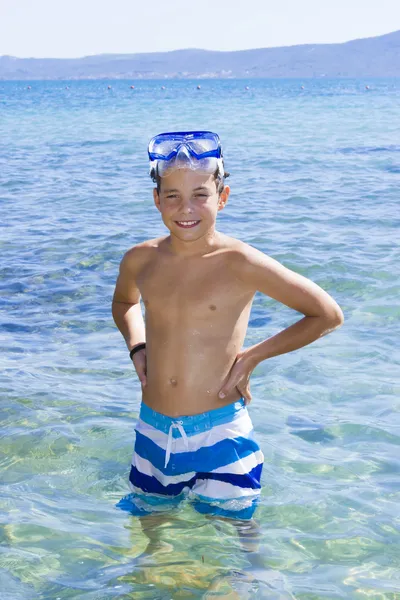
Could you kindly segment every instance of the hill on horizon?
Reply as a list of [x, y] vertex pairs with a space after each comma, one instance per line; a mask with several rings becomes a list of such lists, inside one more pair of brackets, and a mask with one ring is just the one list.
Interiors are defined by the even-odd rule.
[[314, 44], [232, 51], [215, 51], [196, 49], [187, 49], [163, 52], [132, 54], [103, 54], [72, 59], [0, 57], [0, 80], [66, 80], [89, 79], [174, 79], [244, 78], [337, 77], [400, 77], [400, 30], [376, 37], [359, 39], [337, 44]]

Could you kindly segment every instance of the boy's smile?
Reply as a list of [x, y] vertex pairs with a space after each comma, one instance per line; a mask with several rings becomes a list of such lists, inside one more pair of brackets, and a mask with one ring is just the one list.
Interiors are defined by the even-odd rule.
[[176, 221], [177, 225], [180, 227], [185, 228], [185, 229], [194, 227], [200, 223], [200, 220], [193, 220], [191, 221]]

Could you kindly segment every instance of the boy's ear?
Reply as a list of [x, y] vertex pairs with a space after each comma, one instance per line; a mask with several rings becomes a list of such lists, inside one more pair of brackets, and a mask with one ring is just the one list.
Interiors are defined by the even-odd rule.
[[157, 188], [154, 188], [153, 191], [153, 196], [154, 202], [158, 210], [161, 211], [160, 206], [160, 200]]
[[218, 201], [218, 211], [222, 210], [225, 206], [228, 200], [230, 192], [230, 186], [226, 185], [221, 193], [220, 193]]

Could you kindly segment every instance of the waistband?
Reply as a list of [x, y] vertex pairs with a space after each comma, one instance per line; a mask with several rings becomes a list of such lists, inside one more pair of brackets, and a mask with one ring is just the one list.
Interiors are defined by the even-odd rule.
[[219, 408], [195, 415], [172, 417], [163, 414], [153, 410], [142, 402], [140, 410], [139, 418], [146, 423], [163, 432], [169, 433], [172, 425], [181, 425], [188, 436], [197, 434], [211, 429], [217, 425], [228, 423], [238, 418], [247, 412], [244, 399], [242, 398], [237, 401]]

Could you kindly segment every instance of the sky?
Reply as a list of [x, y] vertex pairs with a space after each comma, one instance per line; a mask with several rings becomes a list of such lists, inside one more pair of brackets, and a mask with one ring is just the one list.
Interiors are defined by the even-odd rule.
[[71, 58], [99, 54], [154, 52], [188, 48], [197, 48], [217, 50], [233, 50], [313, 43], [332, 43], [385, 34], [400, 29], [400, 0], [163, 0], [0, 0], [0, 56]]

